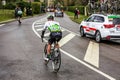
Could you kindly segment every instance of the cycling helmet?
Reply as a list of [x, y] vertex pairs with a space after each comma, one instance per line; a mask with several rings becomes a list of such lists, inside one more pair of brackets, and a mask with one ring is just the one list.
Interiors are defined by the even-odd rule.
[[51, 15], [46, 18], [49, 19], [53, 20], [54, 18], [55, 17]]

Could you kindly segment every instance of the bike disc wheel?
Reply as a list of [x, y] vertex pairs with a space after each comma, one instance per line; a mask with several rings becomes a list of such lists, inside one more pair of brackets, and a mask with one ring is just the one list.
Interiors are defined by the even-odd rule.
[[61, 54], [59, 50], [57, 53], [58, 55], [56, 57], [54, 53], [54, 59], [52, 61], [52, 67], [54, 72], [58, 72], [60, 68], [61, 64]]

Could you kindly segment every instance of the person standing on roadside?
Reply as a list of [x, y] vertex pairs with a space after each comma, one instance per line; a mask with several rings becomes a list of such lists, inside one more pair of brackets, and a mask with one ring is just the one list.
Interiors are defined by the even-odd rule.
[[78, 9], [77, 14], [78, 12], [78, 19], [80, 16], [80, 11]]
[[78, 19], [78, 10], [77, 7], [74, 11], [74, 19]]

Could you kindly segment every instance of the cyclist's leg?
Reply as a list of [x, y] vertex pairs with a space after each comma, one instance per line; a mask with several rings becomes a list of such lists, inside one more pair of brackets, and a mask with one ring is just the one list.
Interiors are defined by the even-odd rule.
[[50, 56], [51, 46], [54, 40], [54, 39], [50, 37], [50, 39], [48, 40], [47, 53], [47, 57], [50, 58]]
[[21, 25], [21, 19], [22, 15], [17, 15], [17, 20]]
[[59, 45], [57, 41], [55, 44], [55, 48], [59, 48]]
[[48, 56], [50, 53], [51, 45], [48, 41], [47, 52]]
[[21, 23], [21, 15], [19, 15], [19, 23]]
[[17, 20], [20, 24], [20, 18], [21, 17], [17, 16]]
[[19, 21], [19, 16], [18, 17], [17, 15], [16, 20]]

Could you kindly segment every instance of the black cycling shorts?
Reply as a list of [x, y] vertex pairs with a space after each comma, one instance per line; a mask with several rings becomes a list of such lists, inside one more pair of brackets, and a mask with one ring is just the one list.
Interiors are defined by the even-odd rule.
[[61, 40], [62, 36], [62, 32], [51, 32], [50, 35], [50, 39], [48, 40], [50, 45], [51, 44], [54, 42], [55, 44], [56, 40], [58, 42]]
[[22, 15], [22, 14], [19, 15], [18, 13], [15, 17], [17, 18], [20, 17], [21, 19]]

